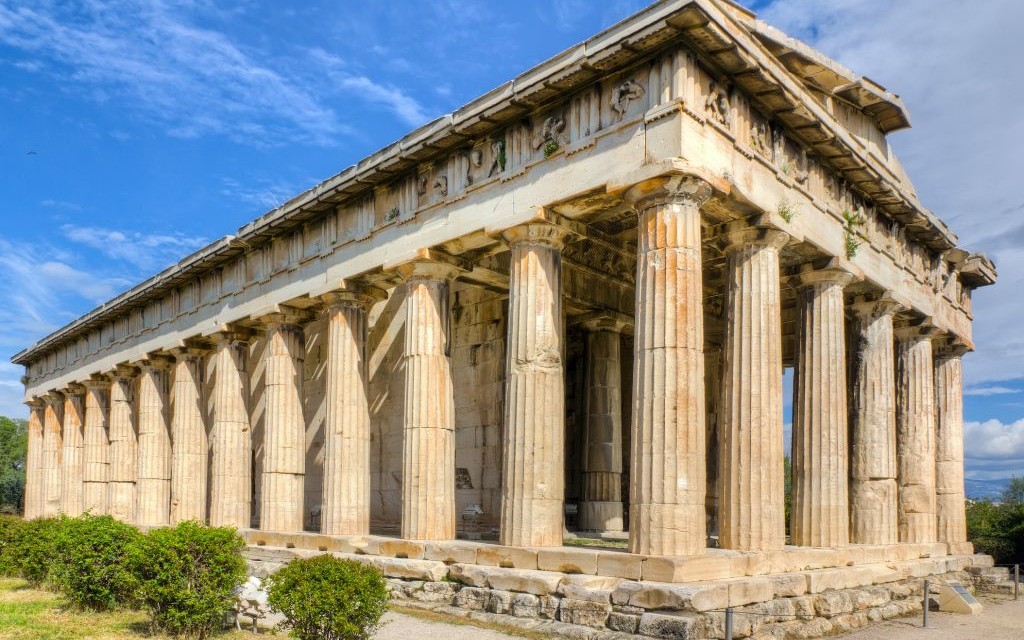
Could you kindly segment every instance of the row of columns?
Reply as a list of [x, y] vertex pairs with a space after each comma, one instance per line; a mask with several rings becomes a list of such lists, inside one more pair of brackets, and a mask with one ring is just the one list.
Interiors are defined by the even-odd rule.
[[[782, 231], [757, 227], [728, 231], [722, 243], [727, 260], [725, 338], [708, 390], [705, 370], [701, 208], [713, 194], [710, 185], [698, 178], [680, 176], [643, 182], [626, 193], [638, 216], [629, 550], [639, 554], [695, 555], [706, 547], [708, 393], [712, 397], [717, 444], [716, 487], [721, 547], [746, 550], [780, 549], [784, 544], [780, 250], [789, 239]], [[932, 363], [932, 335], [921, 328], [893, 331], [893, 316], [900, 307], [886, 299], [857, 301], [852, 396], [848, 412], [844, 288], [853, 278], [838, 268], [799, 273], [794, 425], [792, 542], [805, 546], [964, 540], [959, 352]], [[212, 398], [208, 441], [202, 401], [203, 351], [182, 348], [138, 363], [137, 398], [129, 367], [34, 404], [30, 426], [28, 515], [90, 510], [146, 525], [205, 518], [215, 525], [249, 526], [252, 488], [246, 335], [224, 331], [212, 336]], [[504, 232], [511, 253], [500, 542], [512, 546], [558, 546], [563, 540], [565, 379], [561, 269], [564, 229], [538, 221]], [[454, 403], [448, 340], [448, 290], [458, 271], [446, 264], [422, 260], [397, 267], [405, 282], [404, 420], [401, 536], [408, 539], [450, 539], [456, 537]], [[325, 476], [321, 531], [332, 535], [369, 533], [370, 424], [366, 364], [367, 310], [384, 293], [366, 285], [352, 283], [321, 298], [327, 319]], [[260, 508], [261, 529], [286, 532], [302, 530], [305, 441], [302, 393], [304, 341], [299, 317], [289, 312], [264, 317], [265, 449]], [[585, 470], [581, 515], [585, 527], [622, 529], [619, 324], [598, 317], [588, 323]]]

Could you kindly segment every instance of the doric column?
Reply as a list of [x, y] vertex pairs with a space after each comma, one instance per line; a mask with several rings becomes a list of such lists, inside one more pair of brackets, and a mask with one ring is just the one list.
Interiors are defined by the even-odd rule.
[[898, 529], [900, 542], [924, 543], [936, 541], [936, 442], [934, 374], [931, 335], [931, 327], [905, 327], [896, 330], [897, 344], [897, 437]]
[[717, 540], [719, 533], [719, 497], [718, 492], [719, 460], [719, 444], [722, 385], [722, 356], [721, 347], [705, 348], [705, 360], [706, 460], [707, 471], [705, 509], [707, 517], [707, 534], [709, 538], [713, 537]]
[[26, 475], [24, 506], [23, 514], [26, 520], [41, 517], [44, 510], [43, 492], [44, 484], [43, 446], [43, 430], [45, 403], [38, 399], [32, 399], [26, 403], [30, 409], [27, 438]]
[[604, 317], [587, 321], [583, 326], [588, 330], [585, 371], [586, 399], [585, 445], [583, 453], [583, 498], [580, 505], [580, 527], [586, 530], [599, 531], [622, 531], [624, 527], [621, 488], [622, 460], [621, 334], [624, 322]]
[[206, 411], [203, 400], [203, 350], [191, 348], [179, 348], [172, 351], [176, 361], [171, 399], [172, 414], [171, 427], [172, 459], [169, 520], [172, 524], [188, 520], [205, 522], [207, 511], [207, 480], [209, 451], [206, 424]]
[[850, 453], [850, 489], [851, 515], [850, 538], [853, 544], [890, 544], [898, 542], [897, 522], [896, 441], [896, 403], [893, 315], [902, 307], [887, 297], [872, 300], [860, 299], [854, 303], [856, 352], [853, 364]]
[[350, 284], [345, 289], [323, 295], [327, 325], [325, 456], [324, 463], [324, 497], [321, 520], [321, 533], [336, 535], [369, 535], [370, 503], [370, 417], [368, 397], [368, 378], [366, 352], [367, 314], [373, 303], [385, 296], [384, 292], [373, 287]]
[[95, 515], [108, 514], [109, 441], [108, 434], [108, 418], [110, 389], [111, 385], [109, 380], [101, 378], [94, 378], [83, 382], [86, 390], [85, 401], [83, 494], [83, 509]]
[[111, 516], [124, 522], [134, 523], [136, 515], [136, 489], [138, 474], [138, 434], [137, 413], [135, 409], [135, 399], [137, 388], [137, 371], [131, 367], [120, 367], [110, 375], [111, 385], [110, 417], [109, 422], [110, 459], [108, 490], [108, 511]]
[[209, 521], [212, 526], [230, 526], [247, 529], [251, 524], [252, 494], [252, 448], [250, 422], [248, 409], [249, 379], [245, 364], [247, 350], [245, 336], [229, 332], [222, 332], [211, 335], [214, 342], [214, 376], [212, 394], [212, 421], [210, 433], [211, 460]]
[[500, 536], [501, 544], [516, 546], [559, 546], [563, 543], [565, 430], [564, 392], [564, 336], [562, 303], [561, 252], [565, 231], [543, 222], [509, 229], [503, 234], [511, 249], [508, 315], [507, 366]]
[[305, 345], [303, 329], [300, 323], [305, 317], [289, 311], [267, 315], [261, 318], [266, 330], [266, 343], [264, 351], [265, 406], [264, 459], [261, 483], [260, 508], [260, 529], [265, 531], [284, 532], [301, 532], [303, 528], [305, 465], [305, 423], [303, 403], [303, 365], [305, 358]]
[[44, 395], [45, 405], [43, 431], [43, 491], [41, 496], [43, 507], [41, 515], [45, 517], [54, 517], [59, 515], [61, 511], [62, 475], [62, 463], [63, 459], [61, 423], [64, 409], [65, 398], [60, 393], [51, 392]]
[[848, 470], [847, 446], [848, 432], [844, 288], [853, 279], [850, 273], [834, 268], [801, 273], [796, 279], [798, 312], [794, 385], [793, 421], [791, 541], [794, 545], [819, 547], [846, 546], [849, 539]]
[[136, 523], [142, 525], [165, 525], [169, 523], [171, 463], [171, 447], [169, 427], [169, 372], [171, 364], [168, 358], [153, 357], [139, 363], [140, 373], [137, 403], [138, 433], [138, 472], [136, 502]]
[[937, 429], [936, 448], [936, 481], [937, 541], [949, 544], [951, 553], [973, 553], [967, 540], [964, 486], [962, 367], [961, 357], [967, 350], [961, 345], [954, 344], [941, 349], [936, 356], [935, 378]]
[[84, 387], [74, 383], [62, 391], [65, 397], [63, 417], [62, 444], [62, 467], [61, 512], [70, 517], [80, 516], [83, 510], [84, 420]]
[[701, 224], [700, 208], [712, 195], [711, 185], [695, 177], [676, 176], [647, 181], [631, 188], [626, 197], [638, 214], [633, 411], [631, 439], [629, 550], [634, 553], [657, 555], [691, 555], [703, 553], [706, 547], [706, 446]]
[[739, 550], [770, 550], [782, 548], [785, 540], [783, 468], [782, 395], [782, 365], [779, 249], [788, 241], [788, 234], [767, 228], [748, 228], [729, 233], [727, 239], [727, 292], [724, 351], [724, 373], [721, 424], [719, 482], [720, 507], [719, 518], [721, 547]]
[[457, 273], [452, 267], [434, 262], [419, 261], [402, 265], [398, 271], [406, 281], [404, 362], [405, 376], [401, 538], [421, 540], [442, 540], [456, 538], [454, 460], [454, 393], [448, 354], [449, 325], [448, 296], [450, 281]]

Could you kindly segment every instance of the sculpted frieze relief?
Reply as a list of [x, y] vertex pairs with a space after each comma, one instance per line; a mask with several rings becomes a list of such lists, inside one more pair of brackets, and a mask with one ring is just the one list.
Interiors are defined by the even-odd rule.
[[710, 81], [709, 90], [704, 105], [706, 114], [711, 119], [726, 127], [730, 126], [732, 109], [728, 95], [728, 89], [720, 85], [714, 81]]
[[616, 115], [617, 119], [621, 121], [624, 117], [631, 101], [640, 99], [645, 95], [646, 91], [640, 84], [633, 79], [628, 79], [616, 86], [612, 91], [610, 103], [612, 109]]

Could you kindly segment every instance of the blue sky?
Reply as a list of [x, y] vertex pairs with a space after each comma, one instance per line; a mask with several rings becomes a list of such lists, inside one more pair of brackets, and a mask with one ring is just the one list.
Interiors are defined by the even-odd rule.
[[[539, 62], [631, 14], [646, 3], [636, 1], [524, 0], [514, 3], [443, 0], [395, 0], [387, 3], [222, 1], [42, 0], [16, 3], [0, 0], [0, 300], [0, 353], [11, 354], [206, 243], [225, 234], [434, 117], [450, 111]], [[1024, 337], [1018, 329], [1024, 264], [1024, 197], [1019, 190], [1024, 121], [1018, 114], [1024, 94], [1017, 40], [1024, 23], [1024, 2], [993, 0], [966, 7], [960, 0], [776, 0], [755, 3], [759, 16], [904, 96], [915, 128], [890, 136], [925, 204], [950, 223], [967, 247], [988, 252], [1000, 266], [1000, 284], [975, 296], [977, 352], [966, 359], [968, 474], [982, 479], [1024, 472]], [[0, 414], [21, 416], [19, 367], [0, 361]]]

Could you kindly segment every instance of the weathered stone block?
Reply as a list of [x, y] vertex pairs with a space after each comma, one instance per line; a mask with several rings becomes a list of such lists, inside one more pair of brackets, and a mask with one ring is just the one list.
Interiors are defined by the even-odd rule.
[[477, 549], [477, 564], [497, 567], [521, 569], [538, 569], [537, 551], [532, 549], [500, 546], [496, 545], [483, 545]]
[[849, 594], [844, 591], [828, 591], [818, 595], [815, 605], [817, 613], [821, 616], [830, 617], [844, 613], [849, 613], [853, 611], [853, 605]]
[[611, 594], [623, 580], [622, 579], [599, 576], [571, 575], [563, 578], [558, 588], [558, 593], [564, 597], [577, 600], [604, 603], [611, 603]]
[[599, 628], [604, 628], [612, 609], [610, 604], [584, 600], [578, 600], [570, 598], [563, 598], [560, 603], [558, 616], [560, 620], [567, 623]]
[[645, 558], [642, 565], [642, 579], [646, 581], [667, 582], [694, 582], [729, 578], [732, 574], [732, 559], [727, 556], [709, 555], [707, 556], [670, 557], [657, 556]]
[[638, 628], [638, 633], [649, 637], [679, 640], [697, 640], [699, 624], [694, 618], [683, 615], [670, 615], [654, 613], [646, 613], [641, 616]]
[[513, 596], [511, 592], [496, 590], [490, 590], [487, 599], [485, 606], [485, 610], [491, 613], [500, 614], [506, 614], [511, 612]]
[[532, 594], [520, 593], [513, 594], [510, 606], [510, 611], [513, 616], [525, 618], [537, 618], [540, 614], [540, 601], [538, 597]]
[[597, 575], [615, 577], [632, 580], [641, 580], [644, 556], [621, 552], [606, 552], [602, 551], [597, 553]]
[[768, 576], [773, 586], [775, 598], [804, 595], [807, 591], [807, 579], [805, 575], [797, 573], [798, 574], [780, 574]]
[[487, 571], [488, 584], [491, 588], [509, 591], [528, 593], [536, 595], [551, 595], [556, 593], [559, 585], [564, 576], [558, 573], [529, 570], [495, 568]]
[[541, 570], [554, 571], [570, 574], [588, 574], [592, 575], [597, 573], [597, 561], [598, 553], [593, 550], [564, 548], [542, 548], [537, 551], [537, 568]]
[[611, 630], [630, 634], [636, 634], [639, 627], [640, 615], [618, 612], [613, 611], [608, 618], [607, 625]]
[[477, 610], [483, 610], [487, 602], [488, 598], [489, 590], [481, 588], [471, 587], [465, 587], [458, 592], [453, 599], [453, 605], [464, 609]]
[[395, 558], [380, 558], [376, 564], [386, 576], [398, 578], [438, 582], [448, 575], [448, 568], [444, 563], [424, 560], [411, 560]]
[[720, 584], [694, 585], [685, 585], [649, 582], [623, 582], [612, 592], [612, 602], [617, 605], [627, 605], [640, 607], [647, 610], [688, 610], [698, 612], [727, 607], [729, 600], [729, 591], [728, 586]]
[[423, 558], [427, 560], [440, 561], [446, 564], [463, 563], [475, 564], [477, 560], [477, 552], [480, 545], [471, 543], [448, 541], [441, 542], [428, 542], [424, 544]]
[[737, 578], [724, 581], [720, 583], [728, 588], [728, 600], [729, 606], [736, 607], [748, 604], [768, 601], [774, 598], [774, 586], [771, 580], [766, 578]]
[[484, 588], [488, 586], [487, 579], [488, 569], [474, 564], [453, 564], [449, 566], [449, 577], [463, 584], [471, 586]]

